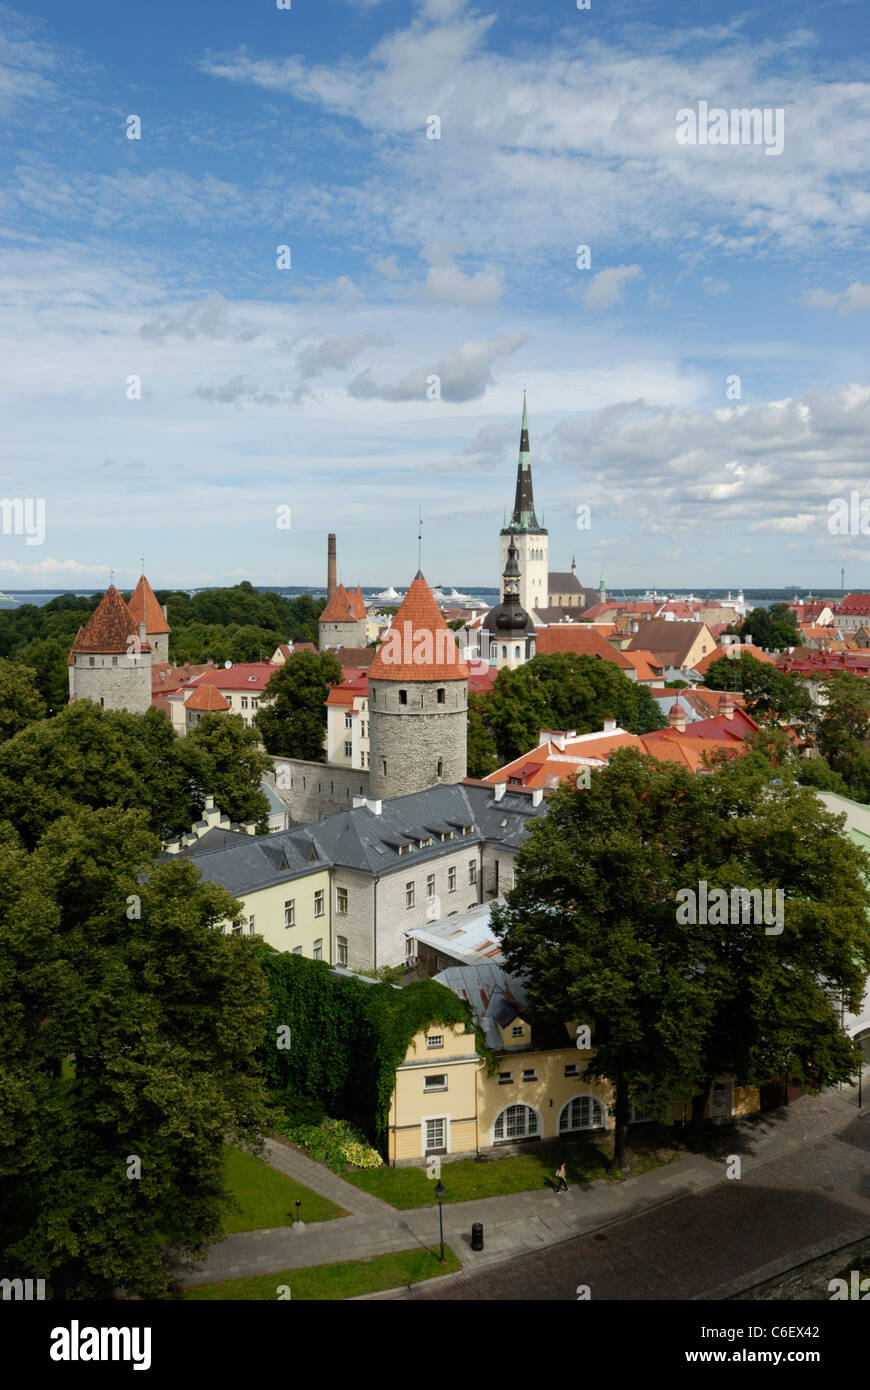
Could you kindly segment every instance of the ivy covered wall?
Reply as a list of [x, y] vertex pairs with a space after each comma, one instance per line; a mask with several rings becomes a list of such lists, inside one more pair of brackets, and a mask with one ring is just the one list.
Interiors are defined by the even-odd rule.
[[[263, 963], [271, 991], [272, 1007], [263, 1054], [264, 1068], [270, 1087], [320, 1101], [330, 1116], [346, 1119], [362, 1130], [381, 1153], [386, 1154], [390, 1102], [395, 1082], [395, 1069], [403, 1060], [414, 1035], [432, 1024], [459, 1025], [476, 1034], [476, 1049], [492, 1067], [495, 1063], [473, 1023], [468, 1005], [446, 987], [432, 980], [419, 981], [401, 989], [331, 976], [327, 963], [288, 954], [264, 954]], [[290, 1028], [289, 1046], [279, 1046], [280, 1030]]]

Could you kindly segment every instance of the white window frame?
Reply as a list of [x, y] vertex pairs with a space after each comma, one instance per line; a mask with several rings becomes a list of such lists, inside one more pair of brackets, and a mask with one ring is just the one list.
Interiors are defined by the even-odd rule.
[[314, 918], [325, 916], [324, 890], [315, 890], [314, 897]]
[[[436, 1074], [424, 1075], [424, 1093], [447, 1091], [448, 1089], [448, 1073], [438, 1073]], [[434, 1082], [437, 1078], [439, 1084], [428, 1084]]]
[[455, 893], [457, 890], [457, 873], [455, 865], [448, 868], [448, 893]]
[[[606, 1127], [607, 1112], [606, 1107], [601, 1098], [589, 1092], [582, 1092], [568, 1098], [560, 1109], [556, 1118], [556, 1126], [555, 1133], [557, 1138], [570, 1134], [592, 1132], [597, 1129]], [[602, 1118], [602, 1124], [594, 1125], [562, 1128], [562, 1115], [568, 1110], [570, 1116], [570, 1109], [574, 1101], [587, 1099], [599, 1107]]]
[[347, 966], [348, 954], [348, 941], [346, 937], [338, 935], [336, 938], [336, 964], [340, 966]]
[[[421, 1116], [421, 1156], [425, 1157], [428, 1152], [438, 1152], [442, 1150], [448, 1154], [452, 1152], [451, 1143], [451, 1126], [449, 1114], [441, 1113]], [[441, 1120], [443, 1127], [444, 1144], [437, 1149], [427, 1149], [427, 1123]]]
[[336, 886], [336, 915], [347, 915], [348, 909], [348, 891], [346, 887]]
[[[491, 1143], [500, 1145], [531, 1138], [544, 1139], [543, 1119], [540, 1111], [537, 1107], [521, 1101], [514, 1101], [503, 1107], [493, 1119], [491, 1134]], [[506, 1134], [500, 1139], [496, 1138], [496, 1128], [498, 1121], [514, 1106], [518, 1106], [527, 1111], [531, 1111], [536, 1118], [536, 1128], [533, 1134], [527, 1132], [522, 1135], [514, 1135], [510, 1136]]]
[[[285, 900], [284, 909], [284, 925], [285, 929], [292, 928], [295, 924], [295, 899]], [[288, 914], [290, 919], [288, 922]]]
[[427, 1035], [427, 1049], [442, 1049], [444, 1045], [444, 1035]]
[[405, 910], [412, 910], [415, 906], [415, 881], [410, 881], [405, 884]]
[[314, 941], [313, 946], [313, 960], [323, 960], [323, 939], [319, 938]]

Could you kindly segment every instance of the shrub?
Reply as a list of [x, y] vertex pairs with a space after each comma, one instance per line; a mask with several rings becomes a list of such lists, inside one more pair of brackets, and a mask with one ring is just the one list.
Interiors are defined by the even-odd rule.
[[348, 1163], [358, 1168], [373, 1168], [381, 1166], [383, 1161], [377, 1151], [367, 1144], [363, 1135], [346, 1121], [326, 1118], [318, 1125], [295, 1123], [288, 1119], [281, 1126], [281, 1133], [305, 1150], [309, 1157], [341, 1172]]

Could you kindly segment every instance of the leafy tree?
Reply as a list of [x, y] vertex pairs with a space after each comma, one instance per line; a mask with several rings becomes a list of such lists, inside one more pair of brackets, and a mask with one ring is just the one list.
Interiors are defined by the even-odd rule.
[[[143, 715], [104, 710], [93, 702], [81, 699], [66, 707], [54, 720], [36, 721], [0, 746], [0, 803], [28, 847], [34, 847], [46, 829], [59, 818], [82, 808], [143, 809], [151, 829], [163, 838], [188, 830], [202, 812], [206, 795], [212, 794], [222, 810], [233, 819], [265, 822], [269, 806], [258, 787], [263, 770], [271, 761], [257, 750], [255, 733], [242, 729], [240, 717], [208, 716], [184, 739], [178, 739], [164, 715], [154, 708]], [[222, 727], [211, 731], [216, 719]]]
[[[530, 1000], [538, 1009], [564, 1018], [594, 1018], [596, 1051], [588, 1074], [610, 1077], [615, 1089], [615, 1165], [622, 1168], [630, 1092], [652, 1098], [651, 1108], [663, 1114], [677, 1094], [692, 1094], [694, 1120], [699, 1123], [714, 1077], [732, 1073], [741, 1084], [760, 1084], [788, 1069], [797, 1083], [809, 1090], [854, 1076], [859, 1052], [840, 1024], [841, 1000], [857, 1009], [870, 966], [869, 859], [840, 833], [844, 818], [829, 815], [811, 790], [795, 783], [786, 736], [773, 730], [755, 738], [747, 755], [701, 777], [640, 757], [634, 749], [617, 750], [606, 769], [593, 772], [589, 791], [563, 783], [517, 855], [518, 884], [493, 916], [510, 968], [525, 974]], [[679, 921], [687, 889], [698, 895], [701, 881], [726, 890], [731, 923]], [[782, 893], [782, 932], [733, 906], [733, 888]]]
[[325, 703], [330, 689], [342, 681], [342, 669], [338, 660], [331, 652], [295, 652], [270, 678], [264, 694], [269, 703], [261, 702], [256, 718], [257, 727], [269, 754], [321, 762], [325, 759], [324, 738], [326, 723]]
[[805, 723], [812, 713], [812, 703], [806, 690], [800, 681], [770, 664], [759, 660], [746, 651], [741, 651], [738, 658], [722, 657], [711, 663], [705, 679], [705, 685], [712, 690], [740, 691], [745, 695], [747, 712], [759, 722], [771, 723], [786, 722]]
[[699, 1056], [713, 1008], [705, 977], [709, 954], [695, 927], [677, 924], [673, 905], [677, 889], [698, 878], [699, 851], [709, 820], [704, 807], [703, 781], [678, 765], [641, 758], [635, 749], [617, 750], [606, 769], [593, 773], [589, 790], [578, 790], [573, 778], [563, 782], [550, 799], [546, 816], [536, 821], [516, 858], [517, 885], [492, 912], [493, 927], [502, 944], [509, 971], [524, 975], [530, 1003], [544, 1020], [594, 1020], [593, 1053], [586, 1074], [611, 1081], [614, 1088], [615, 1147], [612, 1166], [619, 1171], [627, 1167], [627, 1135], [632, 1093], [642, 1097], [653, 1111], [664, 1112], [678, 1087], [700, 1083]]
[[267, 830], [269, 804], [259, 786], [263, 772], [272, 769], [272, 759], [261, 750], [256, 730], [243, 727], [241, 715], [205, 714], [178, 745], [178, 755], [189, 776], [195, 802], [202, 807], [206, 794], [213, 795], [217, 805], [233, 821], [255, 821], [261, 834]]
[[254, 1144], [268, 1120], [257, 1058], [270, 1005], [256, 942], [215, 932], [215, 925], [239, 910], [227, 891], [201, 880], [191, 861], [179, 860], [151, 868], [159, 846], [138, 812], [80, 810], [51, 826], [36, 852], [27, 856], [7, 824], [0, 833], [0, 972], [5, 1002], [0, 1021], [0, 1245], [5, 1273], [13, 1277], [37, 1270], [48, 1280], [54, 1299], [111, 1299], [119, 1289], [144, 1298], [168, 1297], [172, 1288], [165, 1247], [178, 1256], [193, 1254], [218, 1237], [229, 1200], [222, 1187], [222, 1159], [225, 1140]]
[[776, 650], [804, 645], [804, 639], [799, 630], [796, 613], [785, 603], [777, 603], [768, 608], [759, 607], [752, 610], [743, 621], [740, 630], [742, 634], [750, 634], [754, 644], [766, 651]]
[[468, 699], [467, 768], [469, 777], [482, 779], [495, 770], [499, 765], [498, 753], [492, 731], [488, 723], [487, 710], [491, 695], [470, 692]]
[[42, 718], [45, 713], [45, 706], [36, 684], [36, 674], [33, 669], [0, 659], [0, 741], [5, 741], [34, 721]]
[[666, 726], [666, 721], [646, 688], [628, 680], [615, 664], [584, 654], [559, 653], [538, 655], [516, 670], [501, 670], [486, 705], [486, 718], [493, 735], [502, 764], [535, 747], [540, 729], [575, 729], [579, 734], [602, 729], [604, 718], [614, 718], [631, 733], [645, 733]]
[[74, 634], [67, 638], [52, 636], [30, 640], [16, 652], [15, 661], [34, 670], [37, 688], [47, 708], [47, 713], [53, 715], [65, 708], [69, 701], [68, 658]]

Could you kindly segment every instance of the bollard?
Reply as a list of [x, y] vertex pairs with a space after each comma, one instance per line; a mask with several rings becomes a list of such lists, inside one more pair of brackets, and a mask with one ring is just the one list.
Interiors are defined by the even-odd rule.
[[473, 1223], [471, 1230], [471, 1247], [472, 1251], [481, 1251], [484, 1249], [483, 1228], [482, 1223]]

